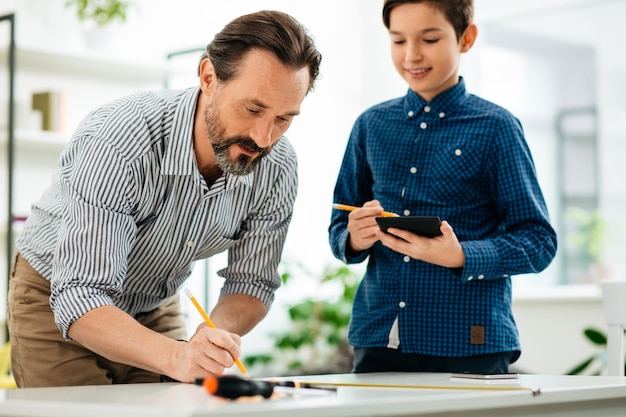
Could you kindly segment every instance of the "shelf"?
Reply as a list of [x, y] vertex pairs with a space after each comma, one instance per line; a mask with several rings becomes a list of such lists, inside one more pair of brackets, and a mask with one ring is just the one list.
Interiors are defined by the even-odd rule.
[[[67, 135], [56, 132], [32, 130], [16, 130], [14, 134], [14, 145], [17, 150], [33, 150], [58, 153], [64, 148], [67, 143]], [[6, 146], [8, 135], [5, 127], [0, 133], [0, 146], [4, 148]]]
[[513, 288], [513, 304], [534, 304], [539, 303], [543, 304], [548, 303], [554, 304], [563, 303], [597, 303], [601, 298], [601, 290], [598, 284], [580, 284], [578, 285], [571, 284], [567, 285], [560, 285], [525, 288]]
[[[162, 84], [170, 74], [165, 61], [157, 62], [151, 62], [131, 56], [108, 57], [101, 53], [56, 50], [47, 46], [45, 50], [32, 47], [17, 47], [16, 52], [16, 66], [18, 71], [30, 68], [37, 71], [62, 73], [64, 75], [75, 75], [106, 79], [140, 80], [143, 84], [152, 82]], [[8, 60], [8, 48], [1, 48], [0, 53], [0, 60]]]

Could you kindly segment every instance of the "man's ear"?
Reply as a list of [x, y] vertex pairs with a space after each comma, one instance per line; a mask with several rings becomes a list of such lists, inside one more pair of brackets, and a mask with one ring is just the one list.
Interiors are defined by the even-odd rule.
[[215, 73], [214, 66], [209, 58], [206, 58], [201, 61], [200, 66], [199, 76], [200, 80], [200, 87], [202, 91], [205, 95], [210, 95], [210, 92], [214, 90], [217, 83], [217, 77]]
[[460, 39], [460, 45], [462, 53], [469, 51], [475, 43], [477, 36], [477, 27], [475, 23], [471, 23], [466, 29]]

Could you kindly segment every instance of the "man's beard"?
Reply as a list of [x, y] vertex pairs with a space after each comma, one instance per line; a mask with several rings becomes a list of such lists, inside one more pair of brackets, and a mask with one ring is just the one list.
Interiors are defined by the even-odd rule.
[[[270, 153], [273, 145], [263, 148], [259, 147], [253, 139], [248, 136], [241, 136], [225, 137], [225, 131], [226, 129], [220, 121], [216, 110], [209, 105], [205, 108], [205, 121], [208, 137], [213, 149], [217, 163], [222, 171], [233, 175], [242, 176], [247, 175], [252, 172], [262, 159]], [[240, 145], [247, 149], [257, 153], [257, 157], [253, 157], [243, 154], [235, 159], [231, 159], [229, 149], [235, 144]]]

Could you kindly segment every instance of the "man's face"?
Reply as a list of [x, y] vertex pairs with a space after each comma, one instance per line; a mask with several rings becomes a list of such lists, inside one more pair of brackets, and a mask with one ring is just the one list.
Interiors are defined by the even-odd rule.
[[429, 101], [440, 93], [457, 84], [458, 80], [458, 70], [461, 53], [467, 50], [456, 38], [456, 34], [452, 25], [441, 12], [427, 3], [408, 3], [397, 6], [391, 11], [389, 30], [391, 41], [392, 60], [397, 70], [412, 90], [419, 94], [424, 99]]
[[296, 70], [284, 67], [271, 53], [259, 50], [252, 50], [244, 57], [236, 77], [224, 83], [217, 82], [210, 99], [204, 110], [204, 116], [208, 138], [212, 146], [218, 165], [222, 171], [237, 175], [245, 175], [251, 172], [264, 156], [268, 155], [272, 148], [289, 127], [293, 119], [300, 111], [300, 105], [306, 95], [309, 84], [309, 76], [307, 67]]
[[[263, 157], [270, 153], [273, 144], [263, 148], [259, 147], [251, 137], [247, 136], [226, 136], [226, 128], [219, 118], [216, 106], [207, 105], [205, 109], [205, 121], [207, 129], [207, 133], [218, 165], [222, 171], [235, 175], [246, 175], [250, 173]], [[239, 148], [240, 150], [244, 149], [247, 151], [241, 153], [236, 157], [230, 157], [230, 151], [231, 147]]]

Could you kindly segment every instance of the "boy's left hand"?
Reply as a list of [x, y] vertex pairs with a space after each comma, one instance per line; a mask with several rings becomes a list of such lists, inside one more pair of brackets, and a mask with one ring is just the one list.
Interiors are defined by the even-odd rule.
[[440, 229], [443, 235], [431, 238], [420, 236], [405, 230], [390, 227], [386, 233], [379, 229], [377, 232], [377, 236], [383, 245], [395, 251], [411, 257], [415, 259], [449, 268], [456, 268], [463, 267], [464, 263], [464, 253], [456, 235], [447, 221], [443, 220]]

